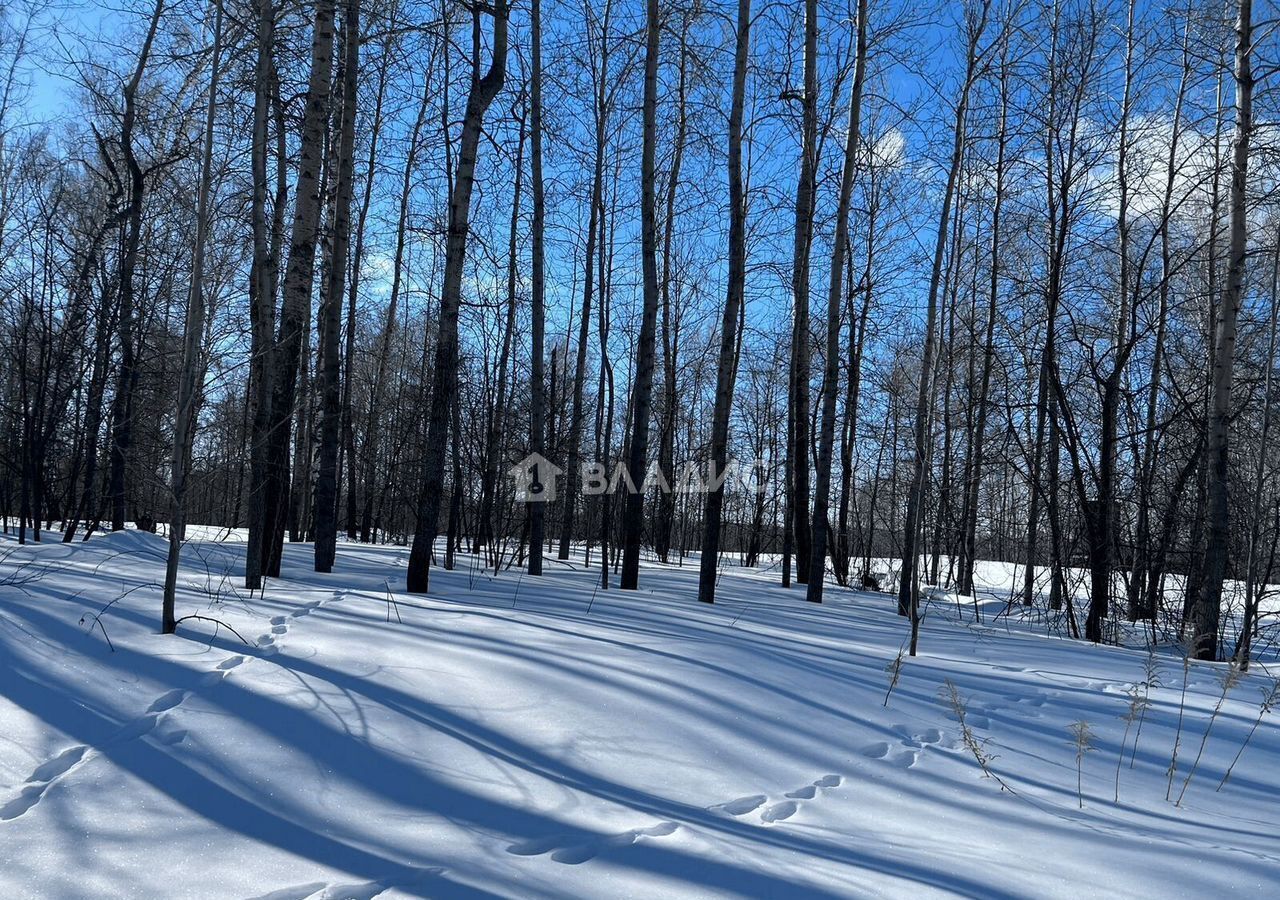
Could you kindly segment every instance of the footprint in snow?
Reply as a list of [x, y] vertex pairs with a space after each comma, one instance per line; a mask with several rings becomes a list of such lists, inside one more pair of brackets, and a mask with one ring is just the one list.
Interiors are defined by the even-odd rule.
[[911, 749], [892, 749], [888, 743], [883, 741], [870, 744], [862, 749], [862, 755], [867, 758], [882, 761], [899, 768], [910, 768], [914, 766], [918, 758], [916, 751]]
[[166, 711], [175, 707], [184, 701], [187, 695], [186, 691], [179, 689], [175, 689], [167, 692], [151, 704], [148, 708], [148, 713], [157, 713]]
[[798, 811], [799, 807], [795, 801], [787, 800], [769, 806], [761, 815], [761, 820], [763, 823], [770, 824], [788, 819]]
[[1038, 711], [1049, 703], [1049, 697], [1042, 692], [1037, 691], [1030, 694], [1012, 694], [1004, 695], [1001, 699], [1009, 705], [1003, 705], [997, 706], [989, 704], [985, 707], [985, 712], [1003, 711], [1024, 718], [1042, 718], [1042, 713]]
[[149, 713], [126, 724], [110, 739], [109, 744], [116, 744], [134, 740], [150, 733], [158, 723], [159, 715], [155, 713]]
[[894, 725], [893, 729], [901, 738], [893, 744], [883, 741], [874, 742], [862, 747], [861, 754], [866, 758], [882, 761], [895, 767], [906, 769], [914, 767], [923, 753], [932, 748], [947, 750], [955, 749], [955, 742], [950, 740], [939, 729], [929, 728], [917, 732], [904, 725]]
[[37, 804], [52, 782], [29, 784], [23, 787], [18, 795], [0, 807], [0, 821], [9, 821], [15, 819], [24, 814]]
[[797, 813], [803, 801], [813, 800], [818, 795], [819, 789], [827, 789], [839, 786], [843, 780], [840, 775], [828, 774], [820, 777], [809, 784], [785, 793], [784, 798], [765, 807], [769, 799], [765, 794], [749, 795], [708, 807], [708, 811], [718, 815], [741, 817], [764, 807], [759, 820], [764, 824], [773, 824], [787, 820]]
[[345, 884], [331, 884], [324, 882], [312, 882], [276, 890], [253, 898], [253, 900], [370, 900], [393, 888], [411, 888], [420, 885], [430, 877], [443, 874], [446, 870], [441, 867], [412, 868], [405, 876], [390, 877], [373, 881]]
[[201, 688], [210, 688], [221, 682], [228, 672], [219, 667], [214, 670], [206, 673], [199, 679], [199, 684]]
[[36, 767], [16, 796], [11, 799], [0, 807], [0, 821], [10, 821], [24, 814], [38, 803], [50, 786], [59, 778], [75, 767], [84, 759], [90, 748], [84, 745], [77, 745], [67, 749]]
[[914, 746], [914, 748], [924, 748], [929, 745], [941, 743], [942, 739], [942, 732], [937, 730], [937, 728], [926, 728], [920, 734], [909, 736], [907, 740], [902, 741], [902, 745], [907, 746]]
[[761, 823], [772, 824], [788, 820], [799, 811], [803, 801], [813, 800], [818, 794], [820, 788], [833, 788], [839, 786], [843, 780], [839, 775], [828, 774], [823, 776], [804, 786], [785, 793], [785, 799], [769, 806], [761, 815]]
[[[0, 806], [0, 821], [10, 821], [28, 812], [42, 799], [50, 787], [89, 757], [91, 748], [86, 745], [76, 745], [47, 760], [36, 767], [16, 795]], [[189, 690], [173, 689], [164, 693], [150, 704], [144, 714], [126, 723], [107, 741], [108, 745], [120, 744], [150, 735], [161, 744], [172, 747], [186, 739], [189, 731], [171, 726], [167, 712], [181, 705], [191, 695]], [[205, 673], [199, 681], [202, 686], [209, 687], [217, 683], [230, 671], [248, 661], [244, 655], [234, 655], [220, 662], [213, 671]], [[259, 636], [258, 644], [263, 655], [270, 655], [278, 650], [274, 639], [288, 631], [287, 619], [284, 615], [272, 618], [272, 632]], [[321, 605], [325, 601], [313, 601], [293, 613], [292, 618], [305, 615]]]
[[165, 746], [173, 746], [178, 744], [185, 740], [188, 735], [188, 729], [174, 728], [167, 722], [163, 718], [154, 732], [155, 739]]
[[709, 807], [711, 812], [733, 816], [741, 816], [751, 812], [758, 808], [766, 802], [768, 796], [761, 794], [743, 797]]
[[84, 745], [77, 745], [65, 750], [57, 756], [47, 761], [36, 768], [28, 779], [29, 782], [47, 782], [65, 773], [83, 758], [89, 748]]
[[572, 835], [555, 835], [518, 842], [506, 848], [510, 854], [522, 856], [537, 856], [549, 853], [553, 861], [568, 865], [582, 864], [605, 852], [632, 845], [644, 837], [662, 837], [674, 833], [679, 826], [673, 822], [666, 821], [642, 828], [634, 829], [611, 835], [594, 835], [584, 840], [578, 840]]
[[889, 743], [882, 741], [878, 741], [869, 744], [863, 747], [860, 752], [864, 757], [871, 759], [880, 759], [885, 757], [889, 751]]
[[884, 759], [888, 764], [898, 768], [908, 769], [914, 767], [918, 760], [918, 752], [908, 749], [907, 750], [895, 751], [886, 755]]
[[[311, 601], [290, 613], [287, 618], [296, 619], [301, 618], [306, 616], [323, 605], [324, 601]], [[278, 616], [271, 620], [273, 624], [283, 624], [286, 617], [282, 616]], [[340, 599], [336, 593], [334, 599]]]

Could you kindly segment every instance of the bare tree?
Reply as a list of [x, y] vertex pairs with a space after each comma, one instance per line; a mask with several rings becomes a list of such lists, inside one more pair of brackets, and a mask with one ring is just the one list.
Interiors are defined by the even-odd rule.
[[[545, 449], [546, 390], [544, 365], [545, 301], [546, 286], [545, 265], [545, 227], [546, 211], [543, 167], [542, 50], [541, 0], [532, 0], [531, 15], [532, 42], [531, 105], [531, 166], [533, 215], [532, 226], [532, 287], [530, 451], [541, 455]], [[545, 504], [533, 503], [529, 507], [530, 528], [528, 573], [535, 576], [542, 575]]]
[[433, 382], [428, 421], [424, 474], [416, 512], [416, 523], [407, 574], [407, 590], [411, 593], [425, 593], [429, 588], [429, 570], [438, 527], [444, 480], [444, 462], [457, 390], [459, 359], [458, 325], [475, 168], [484, 115], [504, 84], [507, 50], [508, 9], [505, 0], [496, 0], [490, 12], [493, 23], [491, 63], [484, 75], [480, 75], [480, 24], [482, 12], [477, 6], [472, 12], [472, 79], [463, 120], [456, 171], [451, 191], [444, 278], [441, 294]]
[[340, 345], [340, 335], [350, 242], [352, 197], [354, 176], [353, 167], [359, 75], [360, 19], [360, 0], [346, 0], [343, 13], [342, 50], [337, 80], [342, 87], [341, 106], [337, 121], [336, 185], [332, 203], [330, 244], [326, 249], [326, 280], [320, 316], [320, 389], [322, 404], [319, 443], [319, 459], [312, 517], [315, 534], [314, 563], [317, 572], [331, 572], [336, 556], [338, 485], [338, 464], [343, 414]]
[[1192, 652], [1196, 659], [1215, 659], [1218, 653], [1221, 598], [1229, 551], [1230, 521], [1228, 498], [1228, 476], [1229, 425], [1238, 318], [1244, 290], [1247, 233], [1246, 208], [1254, 78], [1252, 72], [1252, 0], [1239, 0], [1235, 30], [1235, 132], [1232, 149], [1227, 282], [1219, 303], [1208, 421], [1208, 501], [1203, 589], [1193, 610], [1194, 630]]
[[165, 5], [163, 0], [156, 0], [145, 37], [133, 73], [122, 89], [124, 103], [119, 140], [127, 174], [127, 217], [125, 223], [124, 249], [120, 257], [118, 329], [120, 349], [120, 360], [111, 412], [111, 443], [109, 485], [112, 531], [124, 529], [127, 512], [128, 488], [127, 480], [133, 429], [133, 398], [137, 382], [135, 322], [137, 302], [135, 276], [141, 244], [143, 220], [145, 180], [142, 166], [136, 155], [135, 129], [138, 112], [138, 93], [151, 53]]
[[737, 365], [739, 318], [742, 311], [746, 272], [746, 205], [742, 166], [742, 139], [751, 16], [751, 0], [739, 0], [737, 19], [728, 142], [728, 172], [730, 215], [728, 256], [729, 264], [727, 290], [722, 320], [708, 473], [713, 487], [706, 495], [698, 596], [700, 602], [713, 603], [716, 589], [725, 488], [724, 474], [728, 459], [729, 423]]
[[850, 100], [848, 125], [832, 249], [827, 310], [827, 332], [815, 491], [806, 600], [820, 604], [823, 596], [825, 559], [827, 553], [828, 517], [839, 373], [840, 315], [844, 288], [843, 281], [849, 233], [848, 224], [857, 159], [863, 90], [866, 74], [868, 0], [859, 0], [857, 14], [856, 60]]
[[809, 314], [810, 269], [817, 187], [818, 145], [818, 91], [817, 70], [818, 0], [805, 0], [804, 83], [800, 99], [802, 106], [802, 144], [800, 172], [796, 190], [792, 280], [792, 299], [793, 307], [787, 423], [788, 437], [784, 470], [786, 489], [784, 503], [782, 584], [789, 588], [791, 580], [791, 553], [794, 545], [797, 564], [796, 581], [807, 583], [810, 554], [809, 482], [808, 477], [810, 395]]
[[898, 613], [910, 617], [912, 628], [910, 654], [916, 654], [919, 617], [918, 611], [919, 591], [917, 570], [919, 562], [918, 541], [926, 480], [925, 464], [927, 457], [931, 411], [931, 387], [938, 302], [945, 258], [950, 216], [965, 148], [966, 118], [971, 90], [981, 72], [985, 51], [980, 49], [990, 10], [991, 0], [981, 0], [975, 5], [965, 5], [966, 40], [965, 73], [955, 111], [950, 162], [935, 242], [923, 340], [923, 357], [919, 375], [914, 431], [914, 468], [907, 498], [907, 509], [902, 544], [903, 548], [898, 597]]
[[162, 633], [173, 633], [176, 628], [175, 605], [176, 584], [182, 544], [185, 538], [186, 498], [201, 381], [205, 375], [202, 360], [202, 342], [205, 334], [206, 302], [204, 291], [204, 267], [209, 228], [213, 157], [218, 88], [222, 62], [223, 10], [221, 0], [215, 0], [210, 73], [199, 183], [197, 194], [196, 235], [192, 253], [191, 275], [183, 338], [183, 357], [174, 430], [171, 491], [172, 495], [168, 536], [168, 551], [162, 601]]
[[[658, 0], [646, 0], [646, 46], [642, 111], [641, 216], [643, 287], [643, 308], [635, 358], [635, 383], [631, 404], [632, 413], [629, 437], [630, 450], [628, 464], [630, 474], [639, 484], [646, 471], [656, 344], [656, 324], [659, 300], [657, 260], [656, 195], [656, 142], [657, 75], [661, 24]], [[625, 591], [638, 588], [640, 551], [643, 534], [643, 491], [638, 489], [625, 495], [623, 514], [622, 562], [619, 587]]]

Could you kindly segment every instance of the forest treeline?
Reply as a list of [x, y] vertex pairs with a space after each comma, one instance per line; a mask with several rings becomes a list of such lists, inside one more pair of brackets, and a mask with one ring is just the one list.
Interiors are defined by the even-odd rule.
[[[1265, 601], [1280, 544], [1280, 483], [1271, 439], [1280, 261], [1274, 32], [1246, 0], [965, 0], [958, 2], [651, 0], [131, 0], [122, 8], [59, 9], [20, 0], [0, 6], [0, 504], [18, 540], [79, 540], [98, 530], [170, 525], [163, 630], [173, 630], [176, 575], [187, 523], [248, 530], [245, 585], [278, 575], [284, 541], [314, 541], [316, 570], [332, 570], [337, 540], [411, 542], [406, 590], [427, 591], [430, 569], [466, 552], [538, 575], [547, 556], [581, 559], [624, 589], [638, 586], [642, 554], [672, 563], [700, 550], [700, 600], [713, 602], [720, 566], [764, 563], [816, 602], [829, 582], [898, 591], [899, 612], [919, 625], [922, 583], [972, 595], [979, 560], [1017, 564], [1012, 606], [1044, 607], [1081, 638], [1111, 640], [1118, 622], [1149, 622], [1152, 638], [1184, 637], [1196, 658], [1248, 657], [1278, 626]], [[763, 489], [584, 494], [574, 473], [589, 462], [669, 479], [691, 462], [713, 474], [734, 459], [760, 461]], [[508, 466], [536, 451], [567, 471], [552, 503], [517, 503]]]

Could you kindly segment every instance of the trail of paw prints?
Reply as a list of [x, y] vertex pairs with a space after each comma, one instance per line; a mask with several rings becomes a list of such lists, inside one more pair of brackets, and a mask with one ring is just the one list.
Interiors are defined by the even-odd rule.
[[709, 811], [716, 814], [736, 818], [741, 818], [760, 809], [759, 820], [762, 824], [771, 825], [789, 819], [799, 811], [804, 802], [813, 800], [818, 797], [821, 790], [838, 787], [844, 781], [840, 775], [829, 774], [821, 777], [808, 784], [785, 793], [781, 799], [769, 804], [769, 796], [762, 794], [749, 795], [709, 807]]
[[987, 713], [1004, 712], [1023, 718], [1039, 719], [1043, 717], [1042, 709], [1051, 702], [1048, 694], [1039, 690], [1028, 693], [1008, 694], [1002, 696], [997, 702], [985, 704]]
[[[37, 766], [19, 789], [17, 795], [0, 805], [0, 822], [17, 819], [35, 807], [54, 785], [93, 758], [99, 750], [84, 744], [79, 744], [68, 748]], [[148, 736], [164, 746], [175, 746], [186, 739], [189, 731], [177, 726], [169, 712], [183, 704], [194, 691], [185, 689], [171, 689], [154, 700], [141, 715], [125, 723], [104, 742], [101, 750]], [[312, 601], [289, 614], [273, 617], [271, 632], [258, 639], [264, 655], [276, 652], [275, 638], [288, 632], [288, 620], [304, 617], [326, 601]], [[220, 661], [213, 670], [202, 675], [198, 682], [199, 689], [212, 687], [251, 658], [247, 655], [235, 654]], [[341, 598], [341, 592], [335, 592], [335, 598]]]
[[898, 768], [908, 769], [915, 766], [923, 753], [931, 749], [950, 750], [957, 750], [957, 743], [935, 727], [916, 731], [905, 725], [896, 725], [891, 728], [899, 737], [895, 742], [878, 741], [868, 744], [861, 749], [861, 755], [869, 759], [881, 761]]
[[[1043, 708], [1050, 704], [1051, 697], [1043, 691], [1034, 690], [1030, 692], [1004, 694], [991, 697], [975, 697], [967, 702], [966, 707], [965, 722], [971, 727], [981, 729], [991, 728], [991, 718], [1012, 717], [1026, 719], [1036, 719], [1043, 718]], [[955, 712], [948, 710], [948, 718], [956, 719]]]
[[441, 867], [410, 868], [407, 874], [370, 881], [351, 883], [330, 883], [317, 881], [279, 889], [256, 897], [251, 900], [370, 900], [394, 888], [409, 888], [421, 886], [431, 878], [442, 875], [446, 870]]
[[[274, 616], [270, 620], [270, 630], [258, 636], [255, 644], [263, 656], [272, 656], [280, 650], [282, 640], [289, 632], [291, 623], [305, 617], [326, 604], [329, 600], [315, 600], [302, 605], [288, 614]], [[337, 600], [342, 599], [344, 593], [336, 590], [330, 600]]]
[[582, 835], [555, 835], [518, 842], [509, 846], [507, 852], [520, 856], [537, 856], [548, 854], [553, 861], [569, 865], [582, 864], [605, 852], [629, 846], [644, 838], [665, 837], [675, 832], [679, 827], [675, 822], [665, 821], [651, 826], [629, 830], [609, 835], [591, 835], [583, 839]]
[[82, 745], [76, 745], [65, 750], [57, 756], [43, 763], [35, 769], [17, 795], [0, 807], [0, 821], [8, 821], [19, 817], [37, 804], [51, 785], [64, 774], [79, 765], [89, 752], [89, 747]]
[[[11, 821], [23, 815], [35, 807], [54, 785], [93, 758], [99, 751], [85, 744], [79, 744], [68, 748], [37, 766], [28, 777], [16, 795], [0, 806], [0, 821]], [[174, 726], [167, 713], [182, 703], [191, 692], [179, 688], [167, 692], [152, 702], [143, 714], [124, 724], [104, 742], [103, 749], [122, 744], [153, 733], [158, 741], [166, 745], [174, 745], [185, 739], [187, 732]]]

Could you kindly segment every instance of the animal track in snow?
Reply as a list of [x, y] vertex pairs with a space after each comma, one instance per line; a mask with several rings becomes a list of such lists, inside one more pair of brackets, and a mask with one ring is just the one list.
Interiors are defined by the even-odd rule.
[[81, 760], [89, 748], [84, 745], [78, 745], [67, 749], [55, 757], [38, 766], [27, 781], [49, 781], [64, 773]]
[[259, 635], [255, 643], [263, 656], [271, 656], [280, 651], [279, 639], [288, 634], [292, 622], [308, 615], [332, 600], [339, 600], [343, 598], [344, 592], [335, 590], [330, 598], [323, 600], [316, 600], [310, 601], [289, 613], [273, 616], [269, 621], [271, 627], [269, 631]]
[[155, 739], [166, 746], [172, 746], [181, 743], [188, 735], [187, 729], [173, 727], [167, 717], [162, 717], [154, 730]]
[[905, 749], [893, 750], [888, 742], [879, 741], [865, 746], [862, 750], [862, 755], [869, 759], [880, 760], [899, 768], [910, 768], [915, 765], [918, 755], [914, 749]]
[[883, 741], [873, 742], [863, 747], [861, 753], [865, 758], [879, 760], [899, 768], [912, 768], [918, 761], [922, 753], [932, 748], [951, 750], [956, 748], [955, 742], [950, 740], [938, 729], [932, 727], [917, 732], [905, 725], [895, 725], [892, 730], [901, 737], [895, 744]]
[[[62, 751], [34, 768], [16, 795], [0, 806], [0, 821], [10, 821], [23, 815], [36, 806], [54, 784], [92, 757], [94, 749], [87, 745], [75, 745]], [[181, 743], [188, 735], [188, 730], [172, 726], [168, 713], [186, 701], [193, 691], [175, 687], [157, 697], [142, 714], [126, 722], [104, 742], [104, 746], [118, 745], [150, 735], [160, 744], [171, 746]], [[263, 655], [269, 655], [277, 651], [276, 636], [288, 633], [288, 619], [307, 615], [327, 601], [312, 601], [286, 617], [282, 615], [271, 618], [273, 632], [259, 636], [258, 643]], [[212, 671], [204, 673], [197, 681], [203, 687], [213, 687], [232, 670], [248, 661], [248, 657], [238, 654], [221, 660]], [[335, 592], [334, 599], [341, 598], [341, 592]]]
[[986, 714], [999, 713], [1005, 713], [1023, 718], [1042, 718], [1041, 708], [1047, 705], [1050, 698], [1044, 693], [1037, 690], [1029, 694], [1007, 694], [1000, 697], [999, 702], [983, 702], [978, 704], [979, 711]]
[[84, 745], [76, 745], [65, 750], [35, 768], [18, 795], [0, 807], [0, 822], [14, 819], [25, 813], [39, 801], [52, 783], [80, 763], [90, 749]]
[[429, 877], [443, 874], [446, 870], [441, 867], [415, 868], [402, 877], [391, 877], [372, 881], [344, 884], [331, 884], [324, 882], [312, 882], [276, 890], [259, 896], [252, 900], [370, 900], [393, 888], [418, 886]]
[[549, 853], [552, 860], [559, 863], [570, 865], [582, 864], [607, 851], [629, 846], [643, 837], [662, 837], [672, 834], [679, 827], [675, 822], [665, 821], [647, 827], [634, 829], [611, 835], [589, 837], [585, 840], [578, 840], [572, 835], [557, 835], [517, 842], [507, 848], [508, 852], [520, 856], [537, 856]]
[[43, 796], [52, 782], [25, 785], [18, 795], [13, 798], [0, 808], [0, 821], [7, 821], [18, 818], [34, 806]]
[[739, 818], [764, 807], [760, 815], [760, 823], [765, 824], [773, 824], [787, 820], [798, 812], [803, 802], [812, 800], [818, 796], [819, 789], [827, 789], [839, 786], [843, 781], [842, 776], [831, 774], [822, 776], [808, 784], [784, 793], [782, 799], [765, 806], [769, 799], [767, 795], [761, 794], [749, 795], [709, 807], [710, 812]]
[[761, 815], [761, 821], [766, 824], [770, 824], [788, 819], [798, 811], [799, 807], [795, 801], [788, 800], [773, 804], [766, 809]]
[[938, 743], [942, 741], [942, 734], [937, 728], [930, 728], [921, 734], [912, 738], [925, 745]]
[[755, 810], [766, 802], [768, 796], [761, 794], [743, 797], [710, 807], [710, 811], [736, 817], [744, 815]]
[[148, 713], [131, 721], [121, 728], [109, 743], [116, 744], [130, 741], [150, 733], [155, 727], [159, 719], [159, 715], [155, 713]]
[[148, 708], [148, 713], [157, 713], [166, 711], [175, 707], [184, 701], [187, 696], [187, 692], [180, 689], [175, 689], [167, 692], [151, 704]]
[[761, 815], [761, 823], [772, 824], [789, 819], [799, 811], [803, 801], [813, 800], [817, 795], [819, 788], [831, 788], [839, 786], [843, 779], [837, 775], [824, 775], [809, 784], [785, 793], [785, 799], [768, 806]]

